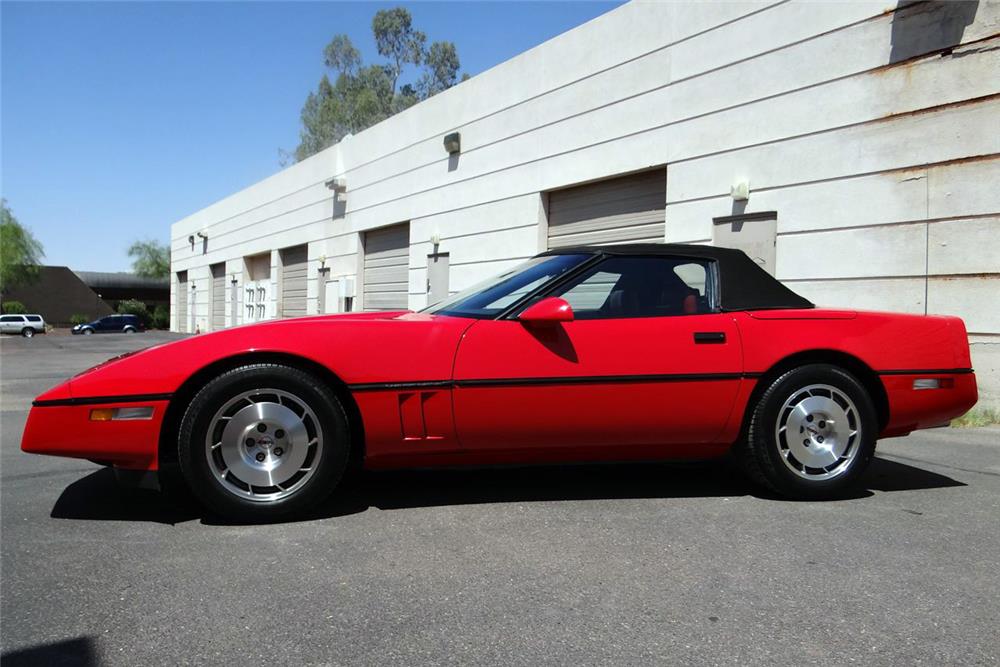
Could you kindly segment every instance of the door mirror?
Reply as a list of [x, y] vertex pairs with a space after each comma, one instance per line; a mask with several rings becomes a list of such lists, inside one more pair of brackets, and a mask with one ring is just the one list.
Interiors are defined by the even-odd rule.
[[548, 323], [569, 322], [574, 320], [574, 314], [572, 308], [568, 302], [561, 298], [555, 297], [547, 297], [525, 309], [517, 318], [521, 321], [527, 323]]

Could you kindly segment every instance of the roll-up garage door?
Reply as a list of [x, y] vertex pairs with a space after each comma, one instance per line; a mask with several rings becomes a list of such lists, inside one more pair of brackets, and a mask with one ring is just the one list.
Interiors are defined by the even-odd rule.
[[281, 250], [282, 271], [281, 275], [282, 281], [281, 293], [282, 299], [282, 317], [297, 317], [306, 315], [307, 289], [308, 249], [307, 244]]
[[666, 169], [659, 169], [550, 192], [548, 199], [548, 248], [609, 243], [663, 242], [665, 230]]
[[186, 333], [188, 325], [188, 310], [187, 306], [188, 300], [188, 282], [187, 271], [182, 271], [177, 273], [177, 290], [176, 299], [177, 331]]
[[211, 324], [213, 332], [225, 328], [225, 263], [219, 263], [211, 266], [212, 281], [211, 290], [212, 313]]
[[363, 289], [364, 295], [363, 310], [399, 310], [408, 309], [409, 224], [405, 223], [367, 232], [365, 236]]

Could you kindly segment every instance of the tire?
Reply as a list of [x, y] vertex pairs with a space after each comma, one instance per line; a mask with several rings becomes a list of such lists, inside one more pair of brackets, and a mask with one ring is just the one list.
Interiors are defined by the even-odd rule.
[[84, 335], [91, 335], [95, 332], [91, 329], [87, 328], [88, 329], [83, 329], [81, 333]]
[[872, 400], [865, 388], [853, 375], [838, 367], [826, 364], [810, 364], [786, 372], [769, 384], [752, 411], [746, 440], [738, 449], [737, 454], [744, 470], [752, 480], [783, 496], [800, 499], [820, 499], [833, 497], [857, 482], [868, 466], [874, 454], [878, 428], [878, 420]]
[[24, 327], [21, 332], [22, 337], [27, 338], [32, 338], [35, 334], [34, 328], [28, 327]]
[[136, 333], [136, 329], [132, 327], [127, 327], [124, 329], [124, 333], [128, 334], [132, 334]]
[[183, 477], [198, 501], [225, 518], [243, 522], [267, 521], [304, 511], [320, 503], [334, 490], [347, 468], [351, 442], [347, 416], [339, 400], [324, 382], [303, 370], [276, 364], [249, 364], [229, 371], [205, 385], [191, 401], [181, 421], [178, 439], [178, 457]]

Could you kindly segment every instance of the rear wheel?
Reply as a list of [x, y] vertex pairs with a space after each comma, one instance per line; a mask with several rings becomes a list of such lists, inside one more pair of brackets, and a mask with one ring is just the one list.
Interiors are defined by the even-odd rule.
[[243, 521], [267, 520], [307, 509], [323, 500], [339, 482], [347, 465], [350, 443], [347, 419], [339, 400], [321, 380], [301, 370], [276, 364], [253, 364], [234, 369], [211, 381], [194, 397], [182, 420], [178, 443], [181, 468], [190, 489], [207, 507], [224, 516]]
[[839, 367], [825, 364], [811, 364], [786, 372], [770, 384], [754, 407], [747, 438], [740, 451], [743, 465], [750, 477], [782, 495], [811, 499], [828, 497], [855, 483], [868, 466], [874, 453], [878, 423], [872, 400], [865, 389], [855, 377]]
[[24, 327], [21, 332], [21, 335], [26, 338], [30, 338], [34, 336], [35, 332], [33, 328], [29, 327]]
[[124, 329], [125, 334], [131, 334], [136, 333], [136, 329], [130, 326]]

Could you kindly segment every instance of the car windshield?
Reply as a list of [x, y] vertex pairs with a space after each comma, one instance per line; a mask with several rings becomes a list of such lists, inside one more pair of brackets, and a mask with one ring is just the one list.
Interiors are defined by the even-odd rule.
[[506, 272], [471, 287], [456, 294], [421, 311], [433, 314], [477, 318], [495, 317], [523, 297], [554, 278], [577, 266], [593, 256], [581, 253], [535, 257]]

